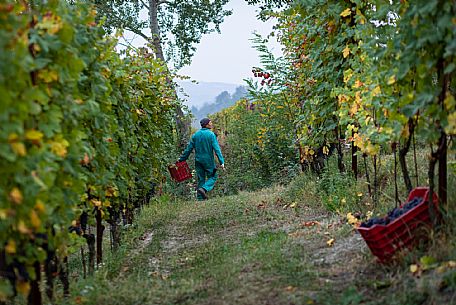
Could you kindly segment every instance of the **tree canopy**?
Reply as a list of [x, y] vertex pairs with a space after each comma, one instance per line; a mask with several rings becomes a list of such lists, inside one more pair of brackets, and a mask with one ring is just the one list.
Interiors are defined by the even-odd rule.
[[[97, 6], [99, 19], [105, 18], [104, 27], [109, 31], [120, 28], [128, 30], [153, 43], [157, 57], [163, 59], [177, 68], [190, 64], [191, 59], [202, 36], [215, 31], [220, 32], [220, 25], [226, 17], [232, 13], [222, 7], [230, 0], [196, 0], [190, 1], [166, 0], [109, 0], [105, 1], [91, 0]], [[148, 20], [144, 20], [140, 13], [146, 9], [148, 13]]]

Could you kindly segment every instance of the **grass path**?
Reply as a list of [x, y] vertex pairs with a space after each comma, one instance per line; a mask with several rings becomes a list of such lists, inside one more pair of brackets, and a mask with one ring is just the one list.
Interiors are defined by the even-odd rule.
[[[137, 227], [132, 229], [123, 249], [108, 261], [106, 267], [99, 270], [93, 279], [81, 281], [74, 288], [72, 301], [81, 304], [204, 304], [275, 304], [376, 304], [374, 300], [383, 293], [381, 283], [386, 287], [392, 286], [385, 279], [383, 270], [377, 266], [360, 236], [347, 224], [338, 217], [312, 207], [303, 202], [285, 203], [281, 196], [283, 189], [275, 188], [264, 192], [242, 193], [236, 196], [211, 199], [205, 202], [155, 203], [145, 208], [137, 220]], [[330, 239], [334, 239], [334, 244], [327, 246]]]

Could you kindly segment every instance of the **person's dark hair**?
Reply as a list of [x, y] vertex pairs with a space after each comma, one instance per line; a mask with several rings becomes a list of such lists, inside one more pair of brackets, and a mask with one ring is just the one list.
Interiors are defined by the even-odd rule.
[[201, 127], [203, 127], [203, 128], [207, 126], [211, 120], [208, 118], [203, 118], [200, 122]]

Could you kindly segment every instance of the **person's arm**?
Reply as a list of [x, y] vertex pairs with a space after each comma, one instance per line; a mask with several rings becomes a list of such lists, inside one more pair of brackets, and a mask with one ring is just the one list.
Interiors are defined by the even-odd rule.
[[179, 158], [178, 161], [183, 161], [187, 160], [189, 156], [193, 150], [194, 148], [194, 144], [193, 137], [192, 137], [183, 153], [182, 154]]
[[215, 135], [216, 134], [213, 134], [212, 141], [212, 145], [218, 159], [221, 166], [223, 167], [224, 165], [224, 160], [219, 144]]

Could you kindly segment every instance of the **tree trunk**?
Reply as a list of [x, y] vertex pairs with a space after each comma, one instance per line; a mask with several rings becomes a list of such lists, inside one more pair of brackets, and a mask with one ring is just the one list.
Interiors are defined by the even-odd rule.
[[85, 256], [84, 249], [82, 246], [80, 250], [81, 255], [81, 259], [83, 268], [83, 278], [85, 279], [87, 276], [87, 270]]
[[[155, 56], [166, 64], [164, 56], [163, 49], [161, 43], [160, 33], [158, 21], [158, 0], [149, 0], [149, 19], [150, 27], [152, 38], [152, 44], [154, 48]], [[178, 143], [180, 150], [183, 150], [186, 146], [190, 131], [190, 122], [186, 118], [182, 109], [180, 106], [176, 106], [175, 111], [175, 116], [176, 124], [178, 135]], [[168, 78], [168, 83], [172, 85], [172, 80]], [[177, 94], [175, 92], [175, 98], [177, 98]]]
[[63, 287], [63, 294], [66, 298], [70, 296], [70, 292], [69, 275], [68, 261], [68, 257], [65, 257], [62, 262], [59, 259], [59, 277]]
[[366, 179], [368, 190], [369, 195], [372, 199], [372, 194], [371, 183], [368, 169], [367, 160], [367, 154], [364, 153], [363, 156], [364, 163], [366, 176]]
[[149, 19], [150, 27], [152, 38], [152, 44], [154, 47], [155, 57], [165, 62], [165, 60], [162, 47], [161, 45], [159, 28], [158, 21], [158, 1], [156, 0], [150, 0], [149, 3]]
[[98, 265], [102, 263], [103, 253], [102, 245], [103, 239], [104, 226], [102, 225], [102, 221], [101, 210], [97, 208], [96, 215], [96, 253], [97, 265]]
[[342, 148], [341, 139], [339, 128], [339, 126], [338, 126], [335, 131], [336, 135], [336, 144], [338, 156], [338, 168], [340, 173], [342, 173], [345, 171], [345, 167], [343, 161], [343, 152]]
[[46, 286], [46, 294], [49, 300], [53, 302], [54, 282], [54, 275], [57, 271], [57, 269], [55, 263], [55, 252], [53, 251], [49, 251], [48, 249], [47, 253], [47, 257], [45, 263]]
[[413, 132], [414, 134], [414, 122], [413, 118], [410, 118], [408, 122], [408, 126], [410, 135], [409, 136], [404, 144], [400, 146], [399, 153], [399, 160], [402, 172], [405, 185], [409, 193], [413, 188], [412, 184], [407, 166], [406, 160], [406, 156], [408, 153], [410, 148]]
[[42, 303], [42, 298], [40, 290], [41, 272], [40, 264], [39, 262], [35, 262], [33, 266], [35, 274], [35, 278], [31, 283], [31, 288], [30, 292], [28, 296], [28, 305], [41, 305]]
[[[353, 174], [356, 180], [358, 176], [358, 167], [357, 150], [358, 150], [356, 146], [355, 147], [354, 142], [352, 142], [351, 145], [351, 165]], [[352, 130], [352, 135], [353, 137], [354, 133]]]
[[88, 262], [88, 272], [91, 276], [94, 272], [95, 264], [95, 238], [94, 234], [84, 234], [84, 236], [83, 236], [86, 240], [88, 247], [88, 257], [89, 255]]
[[[447, 136], [445, 132], [441, 126], [439, 126], [441, 130], [441, 134], [440, 136], [438, 154], [437, 156], [439, 164], [438, 170], [438, 182], [439, 180], [438, 192], [440, 207], [446, 206], [447, 200]], [[438, 101], [440, 107], [444, 110], [445, 108], [444, 102], [449, 89], [450, 79], [450, 74], [444, 74], [446, 64], [445, 60], [441, 58], [438, 63], [438, 68], [439, 82], [441, 86], [441, 90]]]
[[119, 218], [119, 213], [116, 211], [111, 211], [110, 214], [111, 217], [110, 220], [112, 243], [112, 250], [115, 251], [120, 247], [121, 241], [121, 232], [119, 224], [120, 216]]
[[431, 157], [429, 163], [428, 175], [429, 183], [429, 197], [428, 201], [429, 203], [428, 208], [431, 221], [435, 226], [436, 222], [436, 212], [432, 203], [433, 201], [433, 197], [435, 190], [435, 182], [434, 178], [435, 172], [435, 167], [438, 160], [437, 156], [436, 158], [437, 153], [431, 152]]
[[373, 186], [373, 198], [374, 208], [376, 208], [378, 203], [378, 182], [377, 163], [377, 157], [375, 154], [373, 157], [374, 179]]
[[439, 165], [438, 170], [439, 176], [438, 194], [440, 206], [442, 208], [446, 208], [447, 198], [447, 143], [446, 134], [442, 131], [441, 137], [441, 141], [442, 149], [440, 153], [438, 161]]

